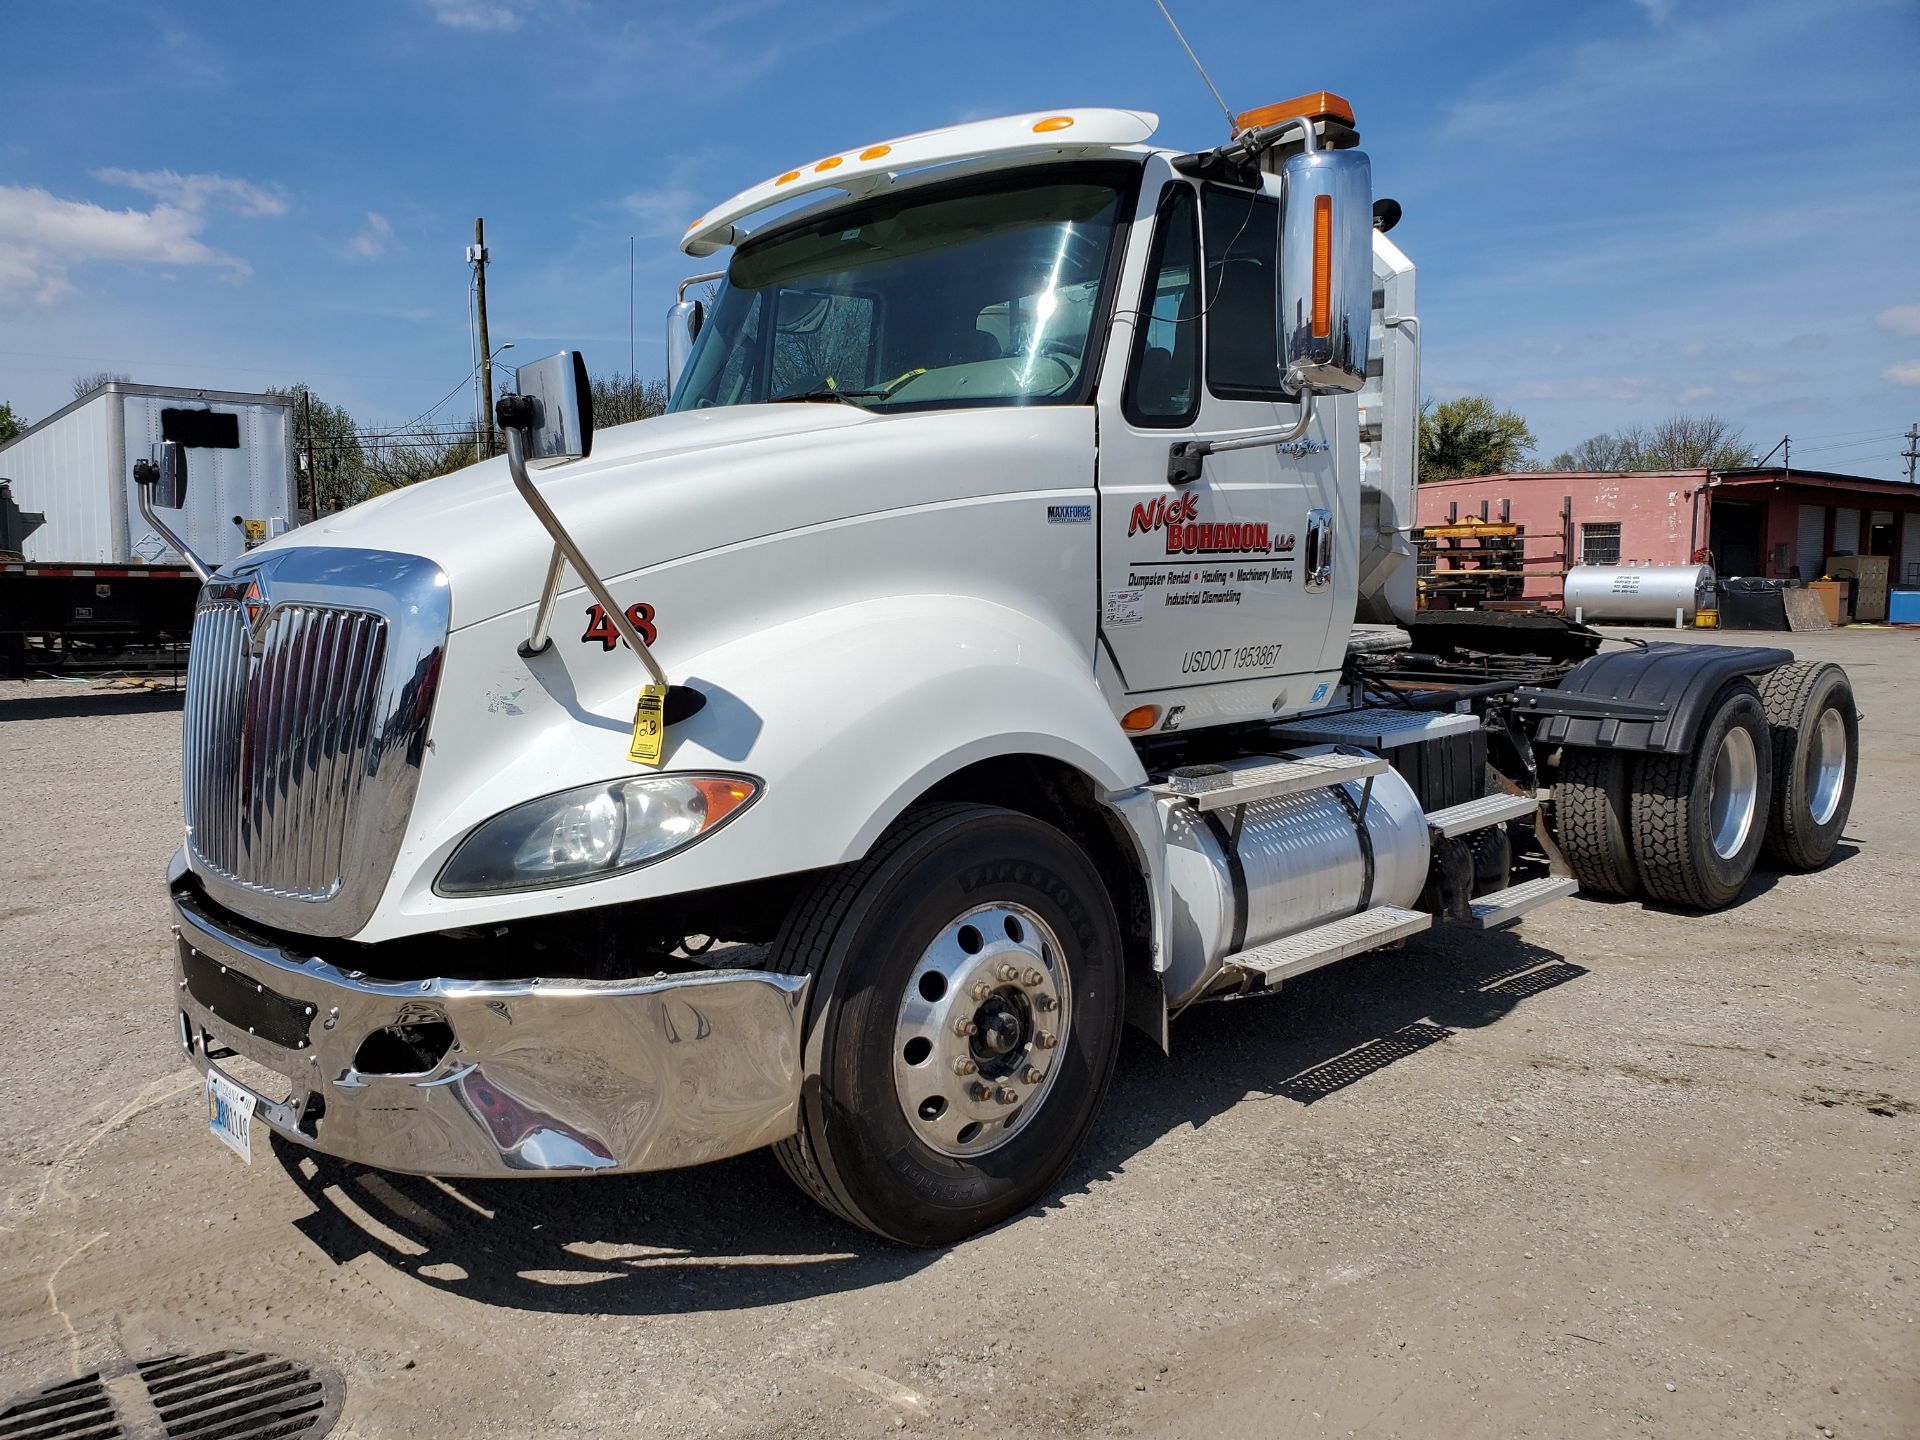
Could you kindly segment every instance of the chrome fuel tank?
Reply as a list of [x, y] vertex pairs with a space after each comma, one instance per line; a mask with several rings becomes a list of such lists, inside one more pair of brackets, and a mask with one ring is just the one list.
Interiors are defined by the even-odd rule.
[[[1176, 1008], [1198, 996], [1218, 973], [1227, 956], [1376, 905], [1412, 906], [1423, 889], [1430, 865], [1426, 818], [1408, 783], [1391, 768], [1374, 778], [1365, 811], [1365, 845], [1357, 822], [1363, 787], [1361, 782], [1247, 805], [1234, 854], [1241, 879], [1227, 856], [1233, 824], [1230, 811], [1205, 816], [1182, 804], [1168, 808], [1168, 868], [1173, 896], [1166, 987], [1170, 1005]], [[1229, 762], [1228, 770], [1271, 764], [1274, 756], [1253, 756]], [[1372, 881], [1368, 886], [1368, 844], [1372, 853]]]

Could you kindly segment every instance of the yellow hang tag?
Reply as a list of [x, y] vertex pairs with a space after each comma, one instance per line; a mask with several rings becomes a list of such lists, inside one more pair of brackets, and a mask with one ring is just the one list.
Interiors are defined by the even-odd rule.
[[665, 729], [664, 714], [665, 687], [655, 684], [646, 684], [639, 693], [628, 757], [634, 763], [656, 767], [661, 764]]

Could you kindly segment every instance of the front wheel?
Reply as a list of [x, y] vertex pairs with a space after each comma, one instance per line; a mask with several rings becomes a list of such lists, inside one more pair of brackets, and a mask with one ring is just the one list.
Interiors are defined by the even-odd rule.
[[808, 1029], [809, 1082], [797, 1135], [775, 1148], [782, 1165], [801, 1188], [842, 1217], [895, 1240], [922, 1245], [955, 1242], [1020, 1212], [1045, 1194], [1085, 1136], [1110, 1078], [1120, 1038], [1124, 979], [1119, 931], [1104, 887], [1088, 858], [1062, 832], [1023, 814], [976, 805], [940, 804], [916, 807], [885, 834], [864, 861], [826, 876], [798, 903], [773, 948], [774, 967], [813, 976]]

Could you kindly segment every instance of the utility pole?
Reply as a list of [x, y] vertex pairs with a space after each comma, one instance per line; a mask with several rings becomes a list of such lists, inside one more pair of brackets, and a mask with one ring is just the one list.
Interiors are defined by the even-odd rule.
[[307, 476], [307, 496], [310, 519], [318, 519], [317, 475], [314, 459], [311, 407], [311, 392], [302, 386], [305, 465]]
[[1910, 426], [1906, 434], [1909, 444], [1903, 455], [1907, 462], [1908, 483], [1915, 483], [1916, 465], [1920, 463], [1920, 421]]
[[495, 431], [492, 407], [491, 359], [486, 302], [486, 271], [488, 255], [484, 240], [484, 218], [476, 218], [474, 230], [475, 240], [467, 255], [474, 267], [479, 357], [479, 378], [481, 399], [479, 423], [484, 455], [491, 457], [495, 452]]

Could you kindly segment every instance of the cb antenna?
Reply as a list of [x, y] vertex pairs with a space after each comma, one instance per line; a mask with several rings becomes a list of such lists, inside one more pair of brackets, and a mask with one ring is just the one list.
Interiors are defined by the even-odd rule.
[[1230, 135], [1238, 132], [1234, 113], [1208, 75], [1200, 60], [1162, 0], [1154, 0], [1157, 6], [1228, 120]]

